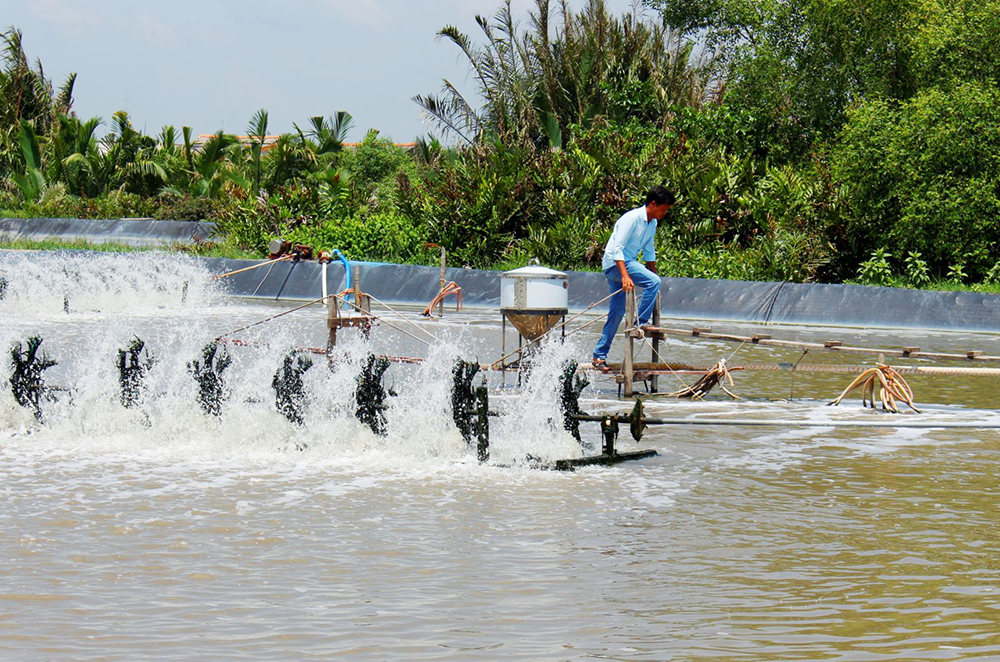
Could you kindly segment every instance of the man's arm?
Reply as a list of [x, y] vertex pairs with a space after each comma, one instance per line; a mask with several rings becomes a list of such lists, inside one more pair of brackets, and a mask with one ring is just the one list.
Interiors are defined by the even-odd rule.
[[622, 218], [619, 218], [614, 225], [612, 233], [607, 242], [605, 253], [607, 257], [617, 263], [624, 260], [624, 244], [628, 233], [628, 229]]
[[634, 283], [627, 271], [624, 260], [617, 260], [615, 263], [619, 270], [621, 275], [622, 285], [622, 289], [626, 292], [631, 292], [634, 288]]

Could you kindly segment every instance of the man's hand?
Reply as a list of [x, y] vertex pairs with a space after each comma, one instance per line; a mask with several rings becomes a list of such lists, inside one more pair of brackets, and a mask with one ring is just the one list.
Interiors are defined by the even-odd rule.
[[625, 292], [630, 292], [634, 290], [634, 283], [627, 271], [624, 261], [616, 261], [616, 264], [621, 274], [622, 288]]

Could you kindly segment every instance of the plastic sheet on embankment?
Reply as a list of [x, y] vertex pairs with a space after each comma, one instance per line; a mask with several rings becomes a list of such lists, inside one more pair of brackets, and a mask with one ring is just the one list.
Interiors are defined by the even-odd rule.
[[136, 246], [167, 246], [178, 243], [193, 243], [206, 240], [216, 230], [213, 223], [143, 219], [71, 219], [49, 218], [21, 219], [0, 219], [0, 240], [31, 240], [36, 241], [56, 239], [67, 241], [81, 240], [96, 244], [112, 242]]
[[[987, 332], [1000, 332], [1000, 295], [959, 292], [937, 292], [847, 285], [772, 283], [664, 278], [662, 306], [664, 317], [753, 323], [952, 330]], [[0, 219], [0, 238], [13, 239], [84, 239], [96, 243], [112, 241], [140, 245], [162, 245], [200, 241], [214, 233], [214, 224], [142, 219], [97, 220], [61, 219]], [[278, 263], [231, 277], [225, 281], [231, 294], [274, 299], [311, 300], [321, 297], [320, 266], [315, 263]], [[362, 288], [386, 303], [428, 304], [439, 291], [440, 268], [360, 262]], [[456, 281], [462, 288], [466, 306], [498, 308], [500, 272], [448, 268], [446, 279]], [[569, 299], [571, 310], [580, 310], [607, 295], [609, 289], [600, 273], [569, 272]], [[252, 261], [207, 259], [209, 269], [220, 273], [252, 265]], [[330, 265], [330, 292], [337, 292], [344, 287], [343, 267], [336, 263]]]
[[[679, 278], [663, 278], [662, 307], [664, 317], [700, 320], [777, 324], [927, 329], [1000, 332], [1000, 295], [965, 292], [939, 292], [850, 285], [728, 281]], [[321, 267], [313, 262], [293, 263], [283, 262], [235, 275], [225, 280], [230, 294], [273, 299], [310, 300], [322, 297]], [[384, 302], [426, 305], [437, 295], [440, 283], [440, 268], [359, 262], [361, 288]], [[465, 306], [499, 307], [501, 272], [448, 268], [445, 277], [462, 287]], [[581, 310], [609, 293], [602, 273], [569, 272], [569, 300], [571, 310]], [[344, 270], [339, 262], [329, 265], [329, 292], [338, 292], [345, 287]], [[209, 259], [211, 271], [221, 273], [252, 265], [252, 261]]]

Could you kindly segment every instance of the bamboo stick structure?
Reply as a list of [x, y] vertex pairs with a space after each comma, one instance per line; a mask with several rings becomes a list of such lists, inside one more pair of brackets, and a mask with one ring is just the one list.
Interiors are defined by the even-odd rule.
[[[683, 336], [724, 341], [742, 344], [813, 351], [836, 352], [859, 355], [983, 363], [1000, 362], [1000, 356], [987, 355], [980, 350], [968, 350], [963, 353], [926, 352], [917, 347], [907, 347], [892, 349], [848, 346], [839, 340], [808, 342], [777, 339], [768, 334], [743, 335], [726, 333], [713, 333], [710, 328], [695, 326], [689, 330], [660, 326], [660, 299], [658, 295], [653, 317], [653, 324], [641, 330], [635, 328], [637, 297], [635, 290], [626, 294], [625, 354], [622, 364], [608, 364], [616, 372], [615, 379], [622, 388], [624, 397], [633, 397], [636, 382], [646, 382], [650, 394], [658, 391], [658, 376], [706, 374], [712, 366], [671, 365], [663, 362], [659, 349], [659, 341], [669, 336]], [[832, 364], [794, 364], [780, 363], [749, 363], [730, 366], [729, 371], [779, 371], [860, 373], [871, 366]], [[898, 372], [905, 374], [1000, 377], [1000, 368], [979, 368], [948, 366], [893, 366]], [[635, 338], [650, 338], [652, 342], [652, 359], [650, 363], [638, 363], [635, 354]]]

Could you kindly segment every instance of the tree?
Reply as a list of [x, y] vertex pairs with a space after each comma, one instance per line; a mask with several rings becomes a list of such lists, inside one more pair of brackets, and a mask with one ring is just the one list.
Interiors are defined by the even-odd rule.
[[61, 115], [69, 114], [72, 104], [72, 96], [77, 74], [70, 74], [58, 91], [54, 90], [51, 80], [46, 77], [40, 60], [31, 65], [23, 48], [23, 36], [21, 31], [11, 27], [0, 35], [2, 42], [2, 68], [0, 72], [0, 177], [20, 168], [16, 167], [20, 158], [19, 139], [21, 121], [30, 121], [38, 135], [46, 136]]
[[914, 66], [914, 47], [921, 37], [932, 6], [922, 0], [873, 0], [867, 3], [831, 0], [646, 0], [646, 4], [658, 8], [667, 24], [720, 50], [725, 67], [725, 103], [747, 111], [749, 148], [777, 159], [803, 158], [819, 142], [834, 138], [844, 121], [847, 109], [853, 104], [872, 98], [908, 99], [917, 91], [917, 72]]
[[840, 142], [835, 151], [834, 174], [847, 185], [855, 220], [844, 230], [852, 243], [846, 248], [856, 264], [877, 248], [891, 248], [892, 253], [903, 257], [908, 251], [921, 253], [932, 268], [942, 275], [949, 265], [962, 263], [973, 277], [983, 276], [1000, 258], [1000, 194], [1000, 89], [991, 83], [971, 82], [944, 88], [928, 88], [902, 104], [880, 100], [868, 101], [851, 111]]
[[[522, 29], [514, 20], [509, 0], [505, 0], [493, 18], [475, 17], [485, 41], [481, 47], [453, 26], [444, 27], [438, 36], [455, 44], [467, 59], [479, 96], [479, 105], [467, 99], [446, 79], [441, 95], [415, 96], [414, 100], [445, 134], [453, 134], [469, 145], [493, 135], [506, 143], [558, 147], [569, 141], [575, 126], [587, 127], [598, 117], [613, 121], [663, 125], [673, 105], [698, 106], [714, 96], [713, 54], [655, 23], [627, 14], [619, 19], [610, 14], [603, 0], [589, 0], [581, 12], [573, 12], [565, 0], [555, 10], [550, 0], [537, 0], [528, 29]], [[559, 29], [554, 29], [552, 16], [556, 15]]]

